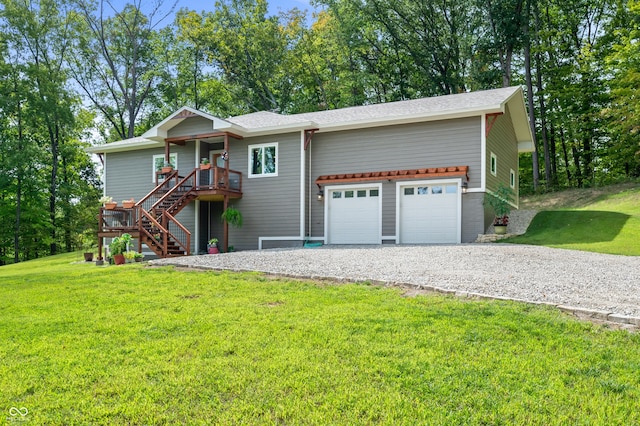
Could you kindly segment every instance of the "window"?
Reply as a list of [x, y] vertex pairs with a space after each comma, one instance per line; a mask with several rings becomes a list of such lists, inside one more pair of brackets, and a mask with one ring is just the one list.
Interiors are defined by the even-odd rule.
[[497, 158], [495, 154], [491, 152], [490, 157], [490, 171], [493, 176], [497, 176]]
[[428, 187], [424, 186], [426, 187], [418, 187], [417, 190], [418, 195], [427, 195], [428, 193]]
[[[157, 155], [153, 155], [152, 172], [152, 181], [155, 185], [156, 179], [156, 172], [160, 170], [164, 166], [165, 158], [164, 154], [159, 154]], [[177, 169], [177, 153], [170, 153], [170, 162], [173, 167]], [[162, 182], [164, 179], [163, 175], [158, 177], [158, 182]]]
[[412, 187], [405, 187], [404, 190], [404, 195], [414, 195], [414, 188]]
[[357, 197], [360, 198], [366, 197], [367, 191], [365, 190], [358, 190], [357, 193]]
[[345, 192], [345, 198], [353, 198], [354, 196], [354, 191], [350, 190], [346, 191]]
[[513, 189], [515, 189], [516, 177], [515, 171], [512, 169], [510, 169], [510, 187]]
[[458, 186], [456, 185], [447, 185], [445, 188], [445, 192], [448, 194], [456, 194], [458, 191], [457, 192]]
[[377, 189], [371, 189], [369, 192], [369, 196], [372, 197], [378, 197], [379, 195], [379, 190]]
[[249, 151], [249, 177], [277, 176], [278, 172], [277, 164], [278, 150], [278, 146], [277, 142], [272, 144], [251, 145], [248, 147]]
[[341, 198], [342, 194], [342, 192], [340, 191], [332, 191], [332, 198], [336, 199]]
[[432, 194], [442, 194], [442, 187], [440, 186], [433, 186], [432, 189]]

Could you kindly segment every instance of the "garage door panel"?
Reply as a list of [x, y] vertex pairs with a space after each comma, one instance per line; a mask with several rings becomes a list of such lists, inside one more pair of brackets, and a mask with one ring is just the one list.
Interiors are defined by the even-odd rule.
[[380, 215], [380, 202], [379, 189], [375, 187], [366, 188], [354, 188], [338, 189], [329, 191], [328, 210], [328, 243], [333, 244], [379, 244], [381, 220]]
[[459, 196], [456, 182], [433, 185], [409, 185], [401, 187], [399, 200], [400, 204], [399, 209], [400, 243], [458, 243], [459, 222], [458, 201]]

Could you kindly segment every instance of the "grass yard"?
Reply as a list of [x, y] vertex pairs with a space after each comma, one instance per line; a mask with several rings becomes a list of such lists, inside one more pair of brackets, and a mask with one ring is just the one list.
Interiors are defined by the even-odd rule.
[[521, 208], [532, 208], [542, 210], [533, 220], [526, 234], [503, 241], [524, 244], [528, 244], [605, 253], [640, 256], [640, 184], [626, 184], [596, 189], [577, 189], [539, 196], [535, 196], [523, 201]]
[[27, 424], [540, 424], [640, 424], [640, 335], [575, 321], [552, 309], [508, 302], [460, 300], [443, 296], [404, 298], [399, 290], [363, 285], [340, 285], [268, 279], [257, 274], [184, 272], [167, 268], [150, 269], [136, 264], [117, 267], [97, 267], [92, 264], [72, 264], [78, 254], [57, 256], [0, 268], [0, 420], [14, 425], [22, 417], [10, 408], [28, 408]]

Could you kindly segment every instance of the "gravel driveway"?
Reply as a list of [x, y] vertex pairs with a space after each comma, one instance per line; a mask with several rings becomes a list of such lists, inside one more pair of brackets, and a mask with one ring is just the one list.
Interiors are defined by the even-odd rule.
[[389, 283], [404, 283], [449, 290], [576, 307], [635, 317], [640, 317], [640, 257], [610, 255], [532, 246], [505, 244], [463, 244], [459, 245], [381, 246], [325, 246], [317, 248], [281, 249], [163, 259], [152, 261], [152, 265], [175, 265], [220, 270], [248, 270], [300, 277], [342, 279], [360, 281], [367, 280]]

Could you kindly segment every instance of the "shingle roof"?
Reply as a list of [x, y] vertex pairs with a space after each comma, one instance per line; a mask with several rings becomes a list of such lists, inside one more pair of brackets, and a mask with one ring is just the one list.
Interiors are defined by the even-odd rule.
[[397, 117], [421, 115], [438, 115], [455, 111], [474, 110], [482, 108], [498, 107], [518, 90], [518, 87], [508, 87], [499, 89], [440, 96], [412, 100], [384, 103], [308, 113], [299, 114], [295, 116], [312, 121], [321, 126], [327, 124], [335, 124], [339, 123]]
[[304, 125], [308, 124], [309, 120], [300, 117], [300, 115], [285, 115], [264, 111], [252, 113], [228, 118], [225, 120], [240, 126], [246, 129], [255, 129], [269, 127], [294, 125], [299, 124]]
[[338, 125], [345, 123], [372, 121], [379, 119], [387, 120], [412, 116], [436, 116], [456, 112], [474, 111], [479, 109], [498, 108], [515, 93], [520, 90], [518, 86], [498, 89], [441, 96], [411, 100], [383, 103], [306, 113], [286, 115], [263, 111], [229, 118], [225, 119], [250, 131], [265, 128], [313, 123], [321, 127], [327, 125]]

